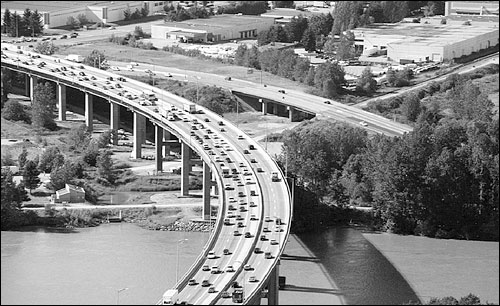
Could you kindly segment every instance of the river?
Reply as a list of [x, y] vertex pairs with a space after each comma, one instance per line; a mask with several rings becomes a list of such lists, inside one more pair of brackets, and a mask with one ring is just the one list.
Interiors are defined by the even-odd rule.
[[[119, 224], [105, 224], [92, 228], [77, 229], [71, 232], [35, 227], [19, 231], [1, 232], [1, 304], [153, 304], [157, 302], [165, 290], [173, 286], [176, 278], [177, 242], [181, 239], [189, 239], [179, 246], [179, 277], [187, 271], [198, 255], [208, 238], [208, 233], [152, 231], [142, 229], [133, 224], [123, 223]], [[464, 296], [470, 292], [480, 295], [481, 300], [498, 303], [498, 243], [476, 243], [472, 249], [469, 241], [451, 241], [383, 234], [365, 234], [356, 228], [331, 228], [323, 233], [291, 236], [281, 263], [280, 274], [287, 277], [287, 290], [280, 292], [280, 301], [284, 304], [331, 304], [334, 295], [339, 295], [345, 304], [399, 304], [425, 296], [433, 288], [441, 288], [439, 297], [454, 294], [447, 294], [452, 286], [464, 288], [455, 297]], [[416, 261], [424, 251], [427, 260], [434, 257], [433, 264], [440, 264], [439, 259], [453, 263], [442, 268], [450, 272], [445, 277], [437, 270], [433, 276], [423, 261]], [[412, 272], [418, 271], [418, 265], [422, 265], [421, 279], [412, 274], [408, 261], [415, 261]], [[480, 280], [494, 282], [483, 287], [481, 292], [473, 291], [481, 284]], [[419, 241], [416, 252], [411, 251], [415, 241]], [[478, 260], [471, 266], [469, 255]], [[382, 248], [387, 253], [382, 253], [377, 247]]]

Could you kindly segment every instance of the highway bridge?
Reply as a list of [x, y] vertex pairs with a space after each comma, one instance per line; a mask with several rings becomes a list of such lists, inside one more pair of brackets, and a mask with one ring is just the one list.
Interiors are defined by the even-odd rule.
[[[211, 235], [201, 254], [186, 273], [178, 279], [175, 287], [178, 291], [178, 304], [231, 304], [235, 303], [258, 304], [263, 296], [268, 297], [268, 304], [279, 304], [278, 291], [279, 261], [289, 235], [292, 218], [292, 195], [285, 178], [279, 167], [260, 145], [232, 124], [211, 111], [197, 105], [195, 111], [185, 111], [184, 106], [192, 102], [167, 92], [116, 74], [57, 58], [19, 50], [16, 46], [2, 43], [2, 54], [1, 67], [24, 74], [26, 79], [26, 95], [33, 99], [33, 90], [37, 83], [48, 81], [55, 83], [58, 109], [58, 120], [66, 120], [67, 99], [72, 99], [67, 94], [69, 87], [81, 91], [85, 96], [85, 121], [89, 130], [93, 130], [94, 106], [94, 97], [101, 97], [109, 104], [110, 128], [116, 130], [120, 129], [120, 108], [124, 108], [133, 113], [133, 141], [132, 158], [141, 158], [142, 145], [145, 140], [146, 119], [154, 125], [155, 161], [157, 171], [162, 171], [163, 149], [173, 141], [180, 142], [182, 159], [181, 182], [181, 195], [189, 195], [189, 173], [192, 163], [191, 159], [192, 151], [196, 151], [203, 161], [203, 218], [210, 219], [210, 188], [216, 184], [219, 201], [218, 217]], [[231, 297], [234, 281], [241, 285], [244, 293], [242, 301], [233, 301]], [[145, 91], [152, 91], [158, 100], [154, 102], [137, 99]], [[176, 120], [167, 120], [164, 115], [167, 110], [176, 115]], [[111, 141], [116, 145], [118, 140], [115, 136]]]

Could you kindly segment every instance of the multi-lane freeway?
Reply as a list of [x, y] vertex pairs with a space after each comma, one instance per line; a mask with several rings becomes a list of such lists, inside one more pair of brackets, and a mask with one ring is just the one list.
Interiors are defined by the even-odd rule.
[[[331, 119], [348, 123], [365, 129], [371, 132], [383, 134], [390, 136], [400, 136], [412, 130], [411, 126], [393, 121], [382, 116], [365, 111], [357, 107], [346, 105], [331, 99], [324, 98], [296, 90], [285, 89], [267, 84], [258, 84], [243, 80], [236, 79], [232, 76], [231, 80], [227, 80], [225, 76], [161, 66], [141, 62], [139, 66], [132, 68], [136, 72], [152, 71], [159, 77], [170, 77], [173, 79], [182, 80], [195, 83], [221, 86], [230, 90], [257, 97], [270, 101], [294, 107], [299, 110], [303, 110], [310, 113], [315, 114], [318, 118]], [[126, 66], [128, 64], [114, 61], [110, 64], [119, 68], [121, 73], [131, 73]], [[285, 93], [279, 92], [283, 89]]]
[[[261, 146], [232, 124], [207, 109], [201, 108], [201, 112], [193, 113], [183, 111], [183, 105], [190, 101], [153, 87], [112, 73], [53, 57], [20, 51], [15, 46], [3, 44], [1, 67], [28, 74], [31, 77], [53, 81], [59, 85], [70, 86], [94, 95], [103, 97], [110, 103], [118, 104], [146, 117], [158, 126], [170, 131], [184, 143], [196, 151], [216, 176], [220, 195], [220, 202], [217, 222], [212, 234], [203, 251], [187, 273], [180, 278], [176, 286], [179, 292], [179, 300], [191, 304], [233, 303], [231, 299], [224, 298], [232, 293], [231, 285], [236, 281], [244, 286], [245, 303], [254, 298], [260, 298], [260, 292], [282, 253], [289, 234], [292, 215], [290, 192], [282, 173], [277, 165]], [[154, 106], [135, 99], [145, 90], [153, 91], [159, 99]], [[176, 114], [178, 120], [168, 121], [161, 114], [161, 109], [167, 109]], [[227, 266], [233, 266], [234, 272], [230, 270]]]

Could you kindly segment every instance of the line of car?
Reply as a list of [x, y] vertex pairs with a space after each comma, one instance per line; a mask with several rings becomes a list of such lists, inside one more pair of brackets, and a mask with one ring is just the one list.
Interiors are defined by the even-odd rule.
[[[237, 170], [232, 174], [231, 179], [237, 182], [237, 187], [242, 187], [246, 185], [255, 184], [255, 181], [252, 180], [252, 175], [242, 161], [238, 164], [242, 170], [241, 173]], [[88, 77], [83, 71], [79, 71], [77, 75], [74, 71], [76, 67], [70, 66], [70, 71], [65, 66], [58, 68], [51, 68], [51, 72], [58, 72], [77, 76], [83, 80], [96, 80], [95, 76]], [[258, 206], [255, 201], [244, 201], [244, 199], [240, 199], [238, 203], [241, 205], [240, 214], [234, 214], [228, 210], [228, 217], [234, 218], [237, 220], [245, 219], [241, 216], [241, 213], [249, 211], [245, 206], [253, 208]], [[218, 266], [212, 266], [211, 273], [217, 274], [226, 272], [230, 273], [235, 271], [233, 265], [228, 265], [224, 272], [219, 269]], [[207, 132], [203, 136], [202, 141], [210, 139], [215, 143], [218, 137], [217, 135], [210, 136], [210, 130], [202, 126], [199, 130]], [[209, 293], [215, 292], [214, 286], [210, 286], [209, 280], [203, 280], [201, 285], [204, 287], [209, 287]], [[218, 157], [226, 155], [225, 151], [233, 150], [225, 143], [225, 147], [221, 148]], [[249, 145], [247, 149], [244, 150], [244, 154], [251, 154], [250, 151], [256, 149], [253, 145]], [[237, 191], [238, 198], [243, 198], [248, 196], [242, 191]], [[254, 268], [247, 264], [243, 266], [245, 271], [250, 271]], [[250, 214], [250, 221], [257, 221], [258, 219], [255, 214]], [[269, 259], [274, 258], [270, 252], [265, 252], [265, 258]], [[256, 236], [247, 231], [244, 236], [247, 238], [251, 238]], [[251, 276], [248, 281], [251, 282], [258, 282], [255, 276]], [[259, 240], [262, 241], [269, 241], [266, 236], [262, 235]], [[195, 280], [191, 280], [187, 283], [192, 286], [197, 284]], [[224, 249], [222, 254], [227, 255], [231, 254], [228, 249]], [[238, 135], [237, 139], [242, 141], [246, 138], [242, 135]], [[226, 141], [220, 138], [217, 142], [221, 145]], [[276, 240], [272, 239], [270, 242], [271, 245], [278, 244]], [[224, 160], [229, 163], [233, 163], [234, 162], [228, 157]], [[224, 124], [221, 120], [218, 124], [222, 130]], [[249, 196], [257, 196], [254, 190], [252, 190]], [[238, 236], [242, 234], [235, 230], [234, 236]], [[208, 150], [215, 151], [215, 148], [213, 149], [206, 144]], [[222, 293], [223, 297], [229, 297], [228, 293]], [[208, 258], [214, 259], [218, 257], [213, 258], [213, 254], [209, 254]], [[256, 159], [251, 159], [251, 163], [257, 163]], [[45, 62], [42, 61], [39, 65], [46, 66]], [[244, 177], [246, 184], [242, 184], [242, 180]], [[235, 201], [234, 197], [230, 197], [229, 200]], [[209, 118], [205, 118], [204, 121], [209, 122]], [[267, 227], [265, 227], [263, 232], [267, 232]], [[77, 67], [78, 68], [83, 69], [83, 65]], [[188, 117], [182, 117], [183, 121]], [[261, 168], [257, 173], [258, 172], [263, 172]], [[241, 174], [241, 180], [239, 177]]]

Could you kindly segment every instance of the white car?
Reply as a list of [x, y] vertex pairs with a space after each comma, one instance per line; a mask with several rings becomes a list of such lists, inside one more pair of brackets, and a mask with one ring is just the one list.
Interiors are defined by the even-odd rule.
[[359, 122], [359, 124], [366, 127], [367, 126], [369, 125], [364, 121], [360, 121], [362, 122]]
[[120, 71], [120, 68], [116, 66], [111, 66], [111, 68], [110, 66], [111, 70], [118, 71]]
[[210, 259], [215, 259], [216, 257], [215, 252], [213, 251], [209, 251], [207, 258]]

